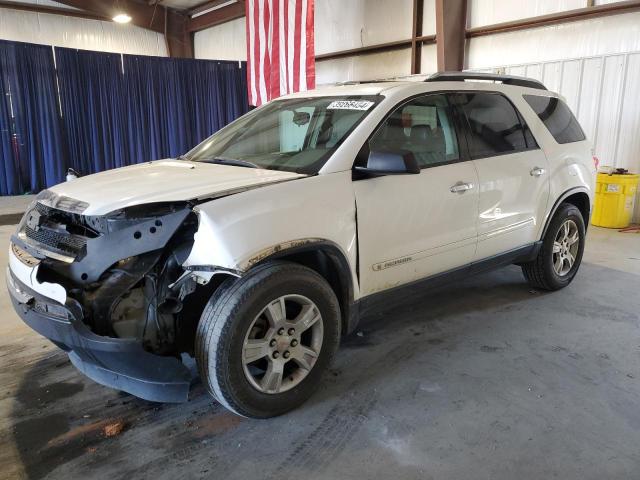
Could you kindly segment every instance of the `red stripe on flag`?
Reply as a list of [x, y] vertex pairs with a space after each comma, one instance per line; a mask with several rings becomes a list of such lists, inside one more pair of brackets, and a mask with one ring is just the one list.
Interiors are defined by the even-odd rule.
[[279, 0], [273, 0], [273, 21], [272, 44], [272, 49], [271, 56], [272, 60], [271, 64], [270, 87], [270, 98], [276, 98], [281, 95], [280, 88], [280, 57], [279, 59], [280, 51], [280, 32], [279, 9]]
[[267, 98], [262, 99], [262, 104], [272, 99], [271, 88], [271, 57], [270, 46], [273, 41], [272, 33], [270, 29], [270, 0], [264, 0], [264, 11], [263, 9], [264, 17], [263, 21], [265, 33], [265, 50], [264, 63], [262, 68], [265, 81], [265, 93]]
[[301, 30], [302, 8], [302, 0], [295, 0], [294, 44], [293, 77], [293, 91], [299, 91], [300, 87], [300, 73], [301, 75], [300, 66]]
[[315, 59], [314, 36], [314, 0], [308, 0], [306, 16], [306, 65], [307, 89], [315, 89]]

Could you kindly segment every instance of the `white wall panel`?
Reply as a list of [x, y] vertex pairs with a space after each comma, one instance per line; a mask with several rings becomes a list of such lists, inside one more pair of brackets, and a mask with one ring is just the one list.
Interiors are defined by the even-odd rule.
[[[623, 71], [625, 60], [623, 55], [607, 57], [604, 60], [604, 74], [602, 80], [602, 95], [600, 101], [598, 117], [596, 125], [596, 134], [592, 139], [596, 153], [602, 164], [620, 166], [629, 160], [616, 158], [615, 152], [616, 148], [616, 141], [619, 134], [619, 113], [621, 108]], [[636, 158], [635, 163], [639, 163]]]
[[[638, 101], [640, 98], [640, 53], [636, 53], [627, 56], [626, 61], [627, 61], [623, 97], [621, 101], [622, 108], [620, 118], [620, 124], [616, 157], [619, 161], [618, 166], [640, 173], [640, 105]], [[637, 217], [640, 219], [640, 202], [636, 208]]]
[[543, 65], [542, 74], [542, 81], [550, 90], [559, 91], [562, 78], [562, 62], [551, 62]]
[[561, 91], [564, 93], [567, 103], [573, 112], [577, 112], [579, 103], [580, 93], [580, 86], [582, 70], [582, 62], [578, 60], [573, 60], [569, 61], [563, 62], [562, 69], [562, 79], [557, 91]]
[[382, 53], [362, 55], [318, 62], [316, 64], [316, 81], [319, 87], [323, 84], [333, 83], [341, 81], [364, 80], [386, 78], [410, 74], [410, 65], [411, 51], [409, 48], [400, 50]]
[[424, 0], [423, 13], [423, 18], [422, 35], [436, 35], [436, 19], [435, 0]]
[[131, 25], [123, 25], [110, 22], [8, 9], [1, 9], [0, 14], [0, 38], [2, 39], [81, 49], [143, 55], [166, 56], [167, 52], [164, 35]]
[[227, 60], [246, 60], [246, 22], [244, 17], [194, 33], [194, 52], [195, 58], [204, 59]]
[[586, 0], [523, 0], [518, 1], [510, 0], [469, 0], [468, 5], [468, 26], [475, 27], [499, 23], [548, 14], [568, 10], [586, 7]]
[[[640, 12], [631, 13], [538, 28], [527, 30], [490, 35], [473, 38], [468, 44], [467, 68], [474, 70], [502, 65], [521, 64], [588, 57], [601, 55], [640, 51]], [[526, 2], [512, 2], [521, 5]]]
[[316, 54], [322, 54], [410, 38], [412, 31], [412, 0], [322, 0], [315, 3], [315, 44]]
[[604, 57], [585, 59], [583, 62], [581, 84], [578, 106], [575, 112], [587, 136], [591, 140], [595, 138], [597, 131], [597, 126], [601, 93]]
[[536, 79], [542, 81], [543, 79], [543, 66], [539, 64], [535, 64], [531, 65], [527, 65], [525, 68], [525, 76], [528, 77]]
[[422, 45], [421, 62], [421, 73], [424, 74], [429, 75], [437, 72], [437, 48], [435, 44], [428, 45]]

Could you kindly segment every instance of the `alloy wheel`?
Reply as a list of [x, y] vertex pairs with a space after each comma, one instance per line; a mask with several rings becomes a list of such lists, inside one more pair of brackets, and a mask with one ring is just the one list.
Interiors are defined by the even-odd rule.
[[243, 369], [247, 379], [254, 388], [261, 392], [271, 394], [281, 393], [296, 387], [309, 373], [318, 359], [323, 339], [323, 323], [320, 311], [313, 301], [303, 295], [284, 295], [270, 302], [254, 319], [249, 328], [244, 340], [242, 352]]
[[579, 248], [580, 242], [580, 237], [577, 225], [573, 220], [567, 219], [561, 225], [556, 235], [553, 246], [553, 267], [556, 274], [560, 276], [566, 276], [570, 271], [575, 263]]

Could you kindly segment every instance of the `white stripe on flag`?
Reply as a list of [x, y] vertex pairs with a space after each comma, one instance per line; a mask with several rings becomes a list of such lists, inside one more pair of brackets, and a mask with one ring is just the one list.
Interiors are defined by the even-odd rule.
[[247, 23], [249, 27], [249, 41], [247, 47], [249, 51], [249, 62], [248, 66], [250, 75], [250, 104], [257, 105], [258, 97], [257, 99], [256, 83], [256, 79], [254, 66], [256, 61], [254, 53], [255, 34], [254, 25], [255, 8], [254, 7], [254, 0], [248, 0], [248, 6], [247, 10], [249, 14]]
[[280, 85], [279, 88], [280, 95], [283, 95], [287, 93], [287, 80], [285, 36], [284, 21], [284, 2], [288, 0], [277, 0], [279, 3], [278, 19], [279, 29], [279, 52], [278, 65], [280, 73], [279, 78]]
[[293, 80], [294, 68], [294, 55], [295, 15], [295, 8], [296, 0], [284, 0], [288, 2], [288, 19], [287, 17], [288, 27], [287, 52], [287, 64], [288, 84], [287, 93], [292, 93], [294, 90]]
[[266, 89], [265, 66], [264, 62], [265, 56], [265, 48], [266, 44], [265, 40], [264, 19], [264, 4], [265, 0], [257, 0], [259, 5], [258, 14], [258, 22], [259, 52], [259, 86], [260, 98], [259, 100], [260, 104], [268, 102], [268, 99]]
[[300, 80], [299, 90], [303, 91], [307, 89], [306, 60], [306, 48], [307, 44], [306, 31], [307, 7], [307, 0], [302, 0], [302, 4], [300, 24], [301, 35], [300, 36], [300, 45], [297, 46], [300, 50], [300, 61], [299, 66], [300, 72], [299, 76]]

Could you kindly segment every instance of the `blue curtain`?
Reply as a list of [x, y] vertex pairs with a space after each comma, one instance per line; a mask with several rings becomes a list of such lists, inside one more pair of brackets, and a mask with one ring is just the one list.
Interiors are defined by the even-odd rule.
[[126, 95], [124, 87], [120, 54], [107, 53], [61, 48], [55, 50], [61, 104], [63, 114], [62, 119], [68, 155], [67, 167], [71, 167], [82, 174], [88, 174], [126, 165], [130, 163], [127, 147]]
[[186, 152], [205, 138], [246, 112], [248, 108], [246, 85], [246, 62], [194, 60], [125, 55], [123, 62], [128, 95], [128, 124], [130, 156], [138, 162], [176, 156]]
[[[36, 192], [47, 186], [60, 182], [64, 175], [64, 162], [60, 118], [57, 97], [55, 71], [52, 48], [47, 46], [5, 41], [0, 41], [0, 77], [2, 81], [2, 93], [5, 100], [0, 110], [3, 148], [1, 148], [3, 167], [0, 182], [1, 194], [20, 194], [28, 191]], [[11, 131], [11, 148], [7, 149], [5, 137]], [[11, 111], [5, 99], [9, 98], [13, 116], [7, 114]]]
[[248, 110], [246, 86], [246, 62], [215, 61], [135, 56], [56, 48], [56, 71], [52, 47], [5, 41], [0, 41], [0, 188], [0, 196], [34, 192], [63, 181], [67, 167], [71, 167], [85, 174], [135, 163], [180, 155]]

